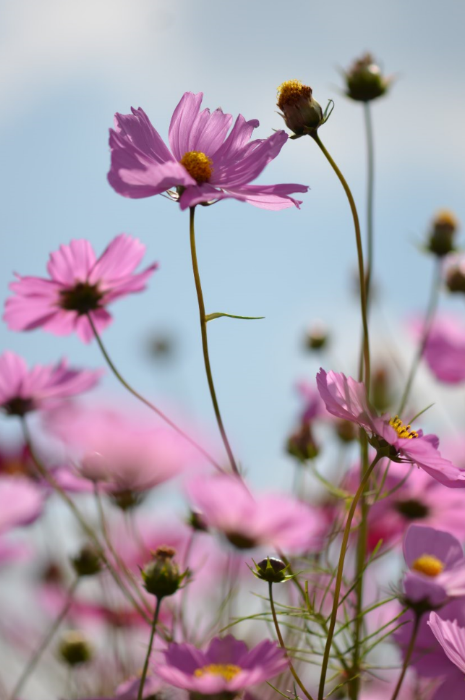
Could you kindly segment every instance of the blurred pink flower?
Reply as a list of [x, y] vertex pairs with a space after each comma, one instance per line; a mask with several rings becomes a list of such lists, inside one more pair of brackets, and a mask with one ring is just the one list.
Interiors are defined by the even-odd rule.
[[164, 663], [156, 664], [154, 668], [156, 674], [170, 685], [205, 695], [216, 695], [222, 693], [235, 694], [239, 691], [272, 678], [283, 672], [289, 666], [284, 653], [275, 643], [268, 640], [263, 641], [249, 651], [245, 643], [235, 639], [231, 634], [223, 638], [215, 637], [204, 652], [189, 644], [171, 644], [164, 653], [165, 658]]
[[236, 476], [220, 475], [208, 478], [200, 477], [192, 480], [188, 485], [188, 495], [193, 504], [198, 508], [207, 526], [217, 530], [227, 538], [229, 542], [239, 549], [247, 549], [260, 546], [265, 546], [296, 552], [314, 550], [320, 546], [323, 528], [317, 510], [289, 496], [275, 495], [265, 495], [253, 496]]
[[0, 534], [4, 532], [18, 526], [28, 525], [34, 522], [42, 513], [45, 501], [45, 495], [37, 486], [27, 479], [20, 477], [2, 477], [0, 480]]
[[368, 402], [365, 385], [341, 373], [330, 372], [320, 369], [317, 378], [317, 385], [328, 412], [338, 417], [360, 425], [368, 434], [370, 442], [376, 449], [389, 449], [388, 458], [393, 461], [415, 464], [448, 488], [465, 488], [465, 472], [459, 469], [442, 457], [438, 450], [439, 440], [434, 434], [423, 435], [422, 431], [413, 430], [396, 416], [391, 418], [387, 415], [379, 416]]
[[403, 546], [405, 561], [410, 570], [404, 576], [403, 584], [406, 598], [412, 605], [421, 604], [423, 610], [426, 605], [434, 609], [451, 599], [465, 596], [465, 559], [460, 542], [449, 533], [431, 528], [418, 525], [411, 525], [406, 533]]
[[115, 496], [129, 492], [136, 496], [176, 476], [188, 467], [193, 469], [200, 459], [186, 442], [171, 430], [160, 427], [154, 429], [152, 423], [138, 417], [138, 413], [128, 415], [108, 407], [87, 407], [74, 405], [46, 417], [46, 427], [70, 447], [79, 466], [64, 468], [55, 473], [55, 477], [63, 487], [73, 491], [88, 491], [93, 489], [93, 483], [102, 483], [104, 491]]
[[23, 358], [10, 351], [6, 351], [0, 357], [0, 408], [8, 415], [23, 416], [27, 413], [36, 410], [53, 408], [63, 400], [92, 388], [97, 384], [102, 372], [96, 371], [68, 369], [65, 359], [56, 365], [36, 365], [29, 371]]
[[464, 694], [465, 668], [465, 628], [458, 625], [457, 621], [443, 620], [434, 612], [431, 612], [429, 617], [428, 624], [433, 633], [443, 650], [447, 658], [451, 661], [455, 668], [451, 668], [445, 681], [438, 690], [433, 699], [463, 700]]
[[[462, 319], [449, 315], [444, 315], [435, 320], [430, 330], [423, 354], [424, 359], [434, 376], [441, 382], [449, 384], [457, 384], [465, 381], [465, 326]], [[419, 337], [422, 330], [422, 324], [415, 321], [412, 325], [415, 335]]]
[[258, 120], [246, 121], [240, 114], [228, 136], [233, 117], [217, 108], [211, 115], [208, 109], [200, 110], [203, 93], [185, 92], [173, 114], [169, 130], [170, 152], [142, 109], [132, 109], [132, 114], [115, 114], [115, 128], [110, 130], [111, 166], [108, 176], [109, 183], [120, 195], [132, 198], [146, 198], [177, 187], [181, 209], [192, 207], [200, 203], [230, 198], [246, 201], [258, 207], [277, 210], [302, 204], [288, 195], [295, 192], [307, 192], [308, 187], [299, 184], [249, 185], [279, 153], [288, 137], [283, 130], [277, 131], [267, 138], [249, 142], [253, 129], [259, 126]]
[[[445, 490], [439, 482], [433, 479], [423, 470], [412, 469], [407, 477], [404, 465], [384, 461], [379, 465], [382, 472], [389, 466], [389, 470], [384, 485], [383, 492], [391, 494], [380, 499], [371, 504], [368, 517], [368, 547], [372, 551], [382, 539], [384, 546], [399, 544], [404, 533], [410, 524], [415, 523], [449, 531], [457, 537], [465, 540], [465, 518], [463, 517], [464, 501], [461, 491], [453, 489]], [[349, 473], [347, 481], [352, 491], [356, 491], [359, 481], [360, 467], [358, 466]]]
[[157, 268], [156, 262], [140, 273], [134, 273], [145, 253], [145, 246], [127, 234], [120, 234], [110, 243], [98, 260], [90, 243], [84, 239], [72, 240], [70, 244], [60, 246], [59, 250], [51, 254], [47, 267], [50, 279], [17, 276], [18, 280], [10, 284], [10, 289], [16, 294], [6, 300], [4, 319], [10, 329], [18, 331], [35, 329], [42, 326], [45, 330], [56, 335], [67, 335], [76, 331], [81, 340], [87, 343], [93, 338], [93, 332], [86, 315], [89, 314], [99, 333], [111, 323], [112, 317], [106, 309], [108, 304], [129, 294], [144, 290], [148, 279]]

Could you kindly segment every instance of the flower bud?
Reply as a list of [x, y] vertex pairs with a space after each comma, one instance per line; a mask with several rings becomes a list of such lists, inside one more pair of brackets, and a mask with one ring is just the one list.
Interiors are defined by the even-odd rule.
[[93, 655], [93, 648], [81, 632], [77, 631], [68, 631], [62, 635], [58, 650], [61, 659], [70, 666], [76, 666], [90, 661]]
[[187, 523], [194, 531], [201, 532], [208, 532], [208, 527], [204, 520], [202, 514], [198, 511], [191, 511], [187, 521]]
[[337, 435], [341, 442], [346, 443], [352, 442], [358, 438], [358, 430], [357, 426], [353, 423], [347, 420], [343, 419], [338, 419], [335, 426]]
[[278, 100], [277, 105], [282, 112], [282, 116], [287, 126], [297, 137], [307, 134], [311, 134], [317, 131], [318, 127], [325, 122], [325, 116], [321, 107], [312, 96], [312, 89], [298, 80], [290, 80], [282, 83], [278, 88]]
[[437, 214], [432, 223], [427, 249], [432, 253], [438, 257], [443, 257], [455, 250], [454, 243], [454, 238], [459, 226], [458, 221], [451, 211], [443, 210]]
[[74, 557], [71, 558], [71, 563], [76, 573], [79, 577], [92, 576], [100, 572], [101, 568], [101, 561], [99, 555], [93, 546], [88, 544], [83, 546], [79, 553]]
[[313, 459], [319, 454], [319, 448], [314, 439], [310, 421], [304, 421], [296, 432], [295, 432], [288, 438], [287, 445], [287, 452], [301, 462]]
[[390, 389], [391, 384], [389, 374], [384, 367], [379, 367], [374, 370], [372, 374], [371, 391], [371, 400], [373, 405], [379, 413], [383, 413], [391, 406], [392, 400]]
[[346, 95], [352, 99], [357, 101], [368, 102], [384, 95], [392, 82], [392, 78], [387, 78], [383, 76], [379, 67], [370, 53], [366, 53], [352, 64], [348, 71], [344, 73], [346, 81]]
[[465, 258], [456, 256], [447, 267], [445, 275], [445, 282], [448, 289], [451, 293], [465, 293]]
[[177, 591], [188, 572], [180, 573], [178, 565], [172, 560], [176, 553], [174, 549], [168, 546], [160, 546], [154, 554], [152, 561], [147, 564], [141, 572], [146, 591], [159, 599], [172, 595]]
[[280, 559], [273, 557], [268, 557], [257, 563], [254, 562], [256, 567], [252, 572], [256, 577], [269, 583], [282, 583], [292, 578], [292, 575], [286, 574], [286, 570], [290, 567]]
[[321, 323], [315, 323], [307, 332], [305, 338], [305, 345], [307, 349], [311, 351], [315, 350], [319, 350], [325, 348], [328, 342], [328, 332], [325, 326]]

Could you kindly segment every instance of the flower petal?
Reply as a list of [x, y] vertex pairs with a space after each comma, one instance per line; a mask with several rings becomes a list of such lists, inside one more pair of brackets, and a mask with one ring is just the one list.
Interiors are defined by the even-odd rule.
[[237, 198], [247, 202], [256, 207], [275, 211], [295, 206], [299, 209], [302, 202], [289, 196], [293, 192], [307, 192], [309, 187], [297, 184], [278, 184], [269, 186], [261, 185], [243, 185], [237, 188], [232, 189], [227, 187], [226, 192]]
[[89, 273], [95, 263], [95, 254], [91, 245], [88, 240], [82, 239], [77, 240], [72, 240], [69, 245], [61, 245], [58, 251], [51, 253], [47, 266], [47, 270], [53, 280], [62, 284], [67, 287], [71, 286], [77, 281], [86, 281]]
[[176, 160], [180, 161], [184, 154], [189, 151], [189, 140], [193, 125], [198, 115], [203, 97], [203, 93], [197, 93], [185, 92], [173, 113], [169, 129], [169, 141], [171, 149]]
[[457, 621], [442, 620], [435, 612], [431, 612], [428, 622], [428, 624], [437, 640], [443, 649], [447, 657], [459, 668], [462, 673], [465, 673], [465, 628], [459, 627]]
[[151, 156], [155, 162], [162, 163], [172, 160], [172, 155], [160, 136], [151, 123], [145, 112], [140, 108], [137, 109], [131, 108], [132, 114], [125, 115], [118, 113], [115, 114], [115, 129], [116, 133], [131, 142], [138, 149], [142, 152]]

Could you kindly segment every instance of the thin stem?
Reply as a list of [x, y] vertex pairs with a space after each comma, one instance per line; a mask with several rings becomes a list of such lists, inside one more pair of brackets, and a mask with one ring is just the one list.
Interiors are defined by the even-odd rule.
[[397, 700], [398, 696], [410, 662], [413, 653], [421, 619], [421, 614], [416, 614], [415, 617], [412, 633], [410, 640], [409, 645], [406, 652], [400, 676], [397, 683], [391, 699], [392, 700]]
[[147, 652], [145, 659], [138, 692], [137, 700], [142, 700], [144, 687], [147, 674], [148, 666], [153, 644], [155, 633], [159, 615], [162, 598], [156, 598], [156, 604], [155, 611], [152, 623], [149, 644]]
[[272, 588], [272, 584], [273, 583], [269, 582], [269, 593], [270, 605], [274, 624], [279, 643], [289, 661], [289, 668], [292, 675], [295, 681], [304, 694], [308, 700], [313, 700], [312, 696], [308, 692], [303, 684], [292, 663], [287, 652], [281, 632], [279, 626], [278, 622], [273, 598]]
[[74, 595], [80, 578], [75, 578], [68, 590], [65, 604], [53, 623], [48, 632], [38, 647], [29, 660], [10, 694], [10, 700], [16, 700], [29, 677], [36, 667], [45, 651], [68, 612], [72, 604]]
[[369, 305], [370, 301], [371, 283], [373, 272], [374, 249], [373, 220], [374, 188], [374, 144], [370, 102], [364, 102], [364, 111], [367, 155], [367, 253], [366, 276], [366, 288], [367, 304]]
[[424, 322], [423, 331], [417, 351], [411, 366], [407, 381], [404, 390], [397, 412], [400, 417], [405, 407], [422, 357], [427, 344], [432, 327], [437, 307], [439, 296], [442, 268], [440, 259], [437, 259], [434, 266], [433, 277], [429, 300]]
[[41, 463], [34, 452], [26, 420], [22, 417], [21, 422], [25, 441], [32, 459], [36, 468], [39, 473], [68, 506], [85, 533], [89, 538], [97, 549], [99, 556], [105, 564], [113, 578], [127, 599], [134, 607], [144, 620], [150, 624], [150, 618], [141, 607], [133, 596], [130, 590], [125, 587], [124, 583], [116, 570], [112, 565], [105, 553], [93, 529], [87, 523], [85, 518], [81, 513], [72, 500], [48, 471]]
[[209, 357], [207, 330], [207, 323], [202, 289], [201, 284], [196, 251], [194, 217], [195, 219], [195, 207], [190, 207], [190, 243], [193, 271], [198, 302], [203, 352], [205, 368], [212, 402], [219, 430], [234, 473], [239, 476], [239, 471], [225, 431], [216, 395]]
[[[361, 310], [363, 333], [363, 350], [365, 373], [364, 379], [367, 391], [368, 393], [370, 389], [370, 357], [369, 336], [367, 314], [367, 300], [363, 251], [360, 224], [355, 202], [351, 191], [342, 173], [320, 139], [316, 131], [312, 137], [323, 153], [337, 176], [346, 194], [351, 209], [353, 220], [355, 233], [357, 252], [360, 290]], [[358, 377], [362, 381], [363, 377]]]
[[335, 584], [333, 604], [328, 634], [323, 659], [319, 689], [318, 700], [323, 700], [326, 676], [333, 637], [337, 619], [337, 615], [339, 604], [339, 598], [342, 582], [344, 565], [347, 547], [350, 534], [352, 521], [359, 501], [363, 493], [371, 475], [377, 463], [383, 455], [377, 454], [373, 461], [366, 472], [352, 502], [348, 515], [342, 541]]
[[155, 413], [176, 432], [188, 442], [208, 460], [218, 470], [223, 471], [221, 467], [209, 453], [183, 430], [178, 426], [164, 413], [131, 386], [123, 377], [117, 369], [110, 357], [96, 328], [90, 312], [87, 317], [97, 342], [106, 362], [115, 376], [122, 385], [136, 398]]

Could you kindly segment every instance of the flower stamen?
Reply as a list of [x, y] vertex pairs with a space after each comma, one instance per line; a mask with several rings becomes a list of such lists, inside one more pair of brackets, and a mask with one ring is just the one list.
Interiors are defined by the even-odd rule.
[[281, 110], [285, 106], [291, 106], [296, 104], [303, 98], [307, 99], [311, 98], [312, 93], [312, 89], [298, 80], [289, 80], [280, 84], [277, 91], [278, 95], [278, 100], [277, 105]]
[[437, 576], [442, 572], [444, 568], [444, 564], [438, 559], [432, 555], [424, 554], [413, 562], [412, 569], [429, 577], [433, 578]]
[[189, 151], [184, 154], [180, 162], [191, 176], [200, 184], [208, 182], [211, 177], [213, 170], [212, 165], [212, 161], [205, 153], [197, 151]]
[[409, 439], [418, 438], [418, 432], [411, 430], [410, 424], [406, 425], [400, 419], [397, 415], [389, 420], [389, 425], [394, 428], [400, 438], [405, 439]]
[[197, 668], [194, 672], [194, 677], [201, 677], [208, 674], [217, 675], [221, 676], [225, 681], [231, 681], [242, 670], [239, 666], [232, 664], [210, 664], [203, 667]]
[[94, 310], [101, 308], [101, 302], [104, 295], [99, 289], [97, 284], [91, 284], [87, 282], [77, 282], [74, 287], [67, 289], [63, 289], [59, 291], [59, 306], [63, 309], [69, 311], [75, 311], [80, 315], [84, 315]]

